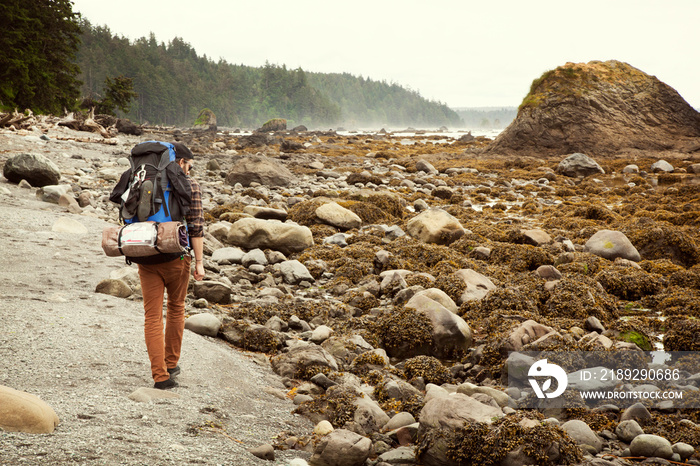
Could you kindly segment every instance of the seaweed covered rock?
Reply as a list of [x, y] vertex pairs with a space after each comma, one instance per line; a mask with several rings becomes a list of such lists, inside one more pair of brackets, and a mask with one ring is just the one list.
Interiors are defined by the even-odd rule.
[[359, 375], [363, 375], [373, 370], [378, 370], [390, 365], [390, 361], [385, 350], [383, 349], [374, 349], [363, 353], [354, 358], [350, 366], [350, 371]]
[[635, 301], [645, 296], [657, 294], [663, 289], [664, 281], [659, 275], [646, 273], [642, 270], [631, 267], [609, 267], [598, 274], [594, 277], [603, 287], [607, 293], [614, 295], [622, 299], [630, 301]]
[[286, 353], [281, 353], [271, 359], [271, 365], [274, 372], [283, 377], [309, 379], [320, 372], [329, 371], [338, 371], [337, 361], [325, 350], [320, 346], [313, 344], [307, 344], [301, 343], [289, 349]]
[[390, 356], [396, 355], [409, 356], [426, 353], [433, 344], [432, 335], [433, 328], [429, 317], [411, 308], [405, 308], [392, 312], [387, 312], [379, 319], [377, 327], [378, 337]]
[[555, 285], [550, 297], [540, 309], [541, 314], [553, 317], [563, 317], [583, 321], [590, 316], [596, 316], [603, 324], [619, 317], [615, 303], [597, 283], [584, 277], [565, 277]]
[[472, 333], [470, 327], [463, 319], [446, 308], [438, 302], [424, 295], [416, 295], [406, 304], [406, 308], [413, 308], [419, 313], [429, 318], [431, 325], [431, 344], [420, 347], [414, 347], [410, 350], [403, 345], [393, 348], [392, 356], [406, 357], [410, 355], [431, 355], [442, 358], [448, 358], [465, 353], [472, 343]]
[[660, 311], [665, 316], [689, 316], [700, 317], [700, 292], [692, 289], [677, 287], [670, 287], [665, 292], [653, 297], [655, 302], [652, 306], [656, 311]]
[[380, 430], [389, 420], [389, 416], [382, 410], [378, 403], [354, 387], [349, 385], [340, 384], [329, 387], [324, 396], [320, 396], [309, 402], [299, 406], [295, 412], [310, 418], [314, 424], [326, 419], [336, 428], [345, 428], [364, 435], [369, 435]]
[[700, 320], [689, 318], [678, 317], [668, 321], [668, 325], [670, 329], [664, 336], [663, 343], [665, 351], [700, 351], [700, 339], [697, 337], [700, 333]]
[[425, 383], [432, 383], [438, 385], [450, 382], [452, 378], [448, 369], [436, 358], [429, 356], [416, 356], [416, 357], [406, 360], [404, 364], [403, 370], [407, 380], [411, 380], [417, 377], [422, 377]]
[[321, 344], [322, 348], [333, 356], [341, 370], [346, 370], [355, 359], [362, 354], [370, 352], [375, 349], [359, 335], [349, 335], [347, 336], [332, 336], [326, 340]]
[[[559, 427], [541, 422], [544, 417], [540, 414], [519, 414], [496, 419], [493, 423], [466, 421], [462, 425], [440, 431], [419, 430], [419, 441], [417, 456], [426, 466], [448, 465], [453, 466], [478, 466], [519, 465], [535, 464], [546, 466], [580, 464], [583, 458], [583, 452], [567, 434]], [[421, 428], [424, 422], [421, 415]]]
[[528, 244], [495, 243], [492, 248], [489, 258], [489, 262], [497, 264], [507, 265], [510, 270], [517, 271], [530, 271], [535, 270], [543, 265], [553, 265], [555, 260], [545, 249]]
[[677, 264], [687, 267], [691, 267], [696, 264], [700, 263], [700, 248], [695, 240], [681, 229], [667, 224], [654, 224], [651, 228], [638, 226], [633, 229], [628, 235], [631, 241], [645, 258], [650, 260], [657, 259], [667, 259]]
[[497, 137], [488, 150], [493, 153], [511, 153], [545, 155], [559, 155], [564, 153], [585, 152], [591, 155], [609, 155], [628, 148], [656, 151], [674, 149], [684, 150], [700, 137], [700, 115], [670, 86], [628, 64], [613, 60], [604, 62], [569, 63], [547, 72], [533, 82], [530, 91], [521, 104], [516, 119]]

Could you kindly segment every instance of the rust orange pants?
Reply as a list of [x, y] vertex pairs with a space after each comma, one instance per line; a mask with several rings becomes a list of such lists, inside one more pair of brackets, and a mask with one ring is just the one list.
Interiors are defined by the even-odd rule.
[[[170, 378], [166, 368], [174, 368], [179, 361], [184, 328], [184, 317], [185, 299], [189, 282], [191, 257], [185, 254], [184, 259], [179, 258], [162, 264], [148, 265], [138, 264], [144, 302], [145, 318], [144, 327], [146, 345], [151, 365], [152, 376], [155, 382], [160, 382]], [[163, 324], [163, 305], [165, 290], [167, 290], [167, 308], [165, 330]]]

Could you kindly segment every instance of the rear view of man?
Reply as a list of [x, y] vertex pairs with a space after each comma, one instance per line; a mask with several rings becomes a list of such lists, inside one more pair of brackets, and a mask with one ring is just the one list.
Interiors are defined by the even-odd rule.
[[[187, 254], [161, 254], [144, 257], [127, 257], [128, 261], [137, 263], [144, 302], [145, 319], [144, 324], [146, 346], [150, 361], [154, 387], [158, 389], [169, 389], [179, 385], [172, 379], [180, 373], [179, 361], [184, 329], [184, 311], [191, 267], [191, 256]], [[190, 242], [195, 258], [193, 273], [195, 280], [200, 280], [204, 277], [203, 258], [203, 226], [202, 193], [198, 182], [189, 176], [194, 157], [191, 151], [182, 143], [173, 143], [175, 154], [175, 161], [184, 175], [191, 188], [191, 199], [188, 212], [184, 215]], [[163, 323], [163, 304], [165, 292], [167, 291], [167, 309], [165, 327]]]

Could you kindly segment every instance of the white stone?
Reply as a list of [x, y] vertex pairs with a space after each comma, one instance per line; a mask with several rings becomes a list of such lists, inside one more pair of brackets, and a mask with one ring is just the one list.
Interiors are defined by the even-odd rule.
[[406, 228], [406, 233], [415, 238], [423, 242], [444, 245], [450, 244], [464, 235], [466, 231], [461, 224], [458, 219], [442, 209], [430, 209], [425, 211], [408, 221]]
[[198, 334], [214, 337], [217, 336], [222, 324], [219, 318], [209, 313], [200, 313], [202, 314], [197, 314], [190, 317], [185, 320], [185, 328]]
[[335, 202], [331, 202], [318, 207], [315, 212], [317, 217], [324, 222], [332, 226], [345, 230], [358, 228], [362, 225], [362, 221], [358, 215], [348, 209], [341, 206]]
[[324, 436], [332, 432], [333, 432], [334, 428], [330, 422], [326, 420], [321, 420], [315, 427], [313, 431], [315, 435]]

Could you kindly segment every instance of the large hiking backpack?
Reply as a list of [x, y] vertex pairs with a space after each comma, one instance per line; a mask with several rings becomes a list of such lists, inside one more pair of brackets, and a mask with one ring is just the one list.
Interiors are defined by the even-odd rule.
[[176, 156], [174, 147], [171, 143], [156, 141], [148, 141], [136, 145], [132, 150], [129, 159], [131, 168], [124, 173], [109, 199], [120, 205], [120, 218], [127, 224], [146, 221], [162, 222], [177, 221], [182, 221], [189, 208], [191, 201], [191, 187], [184, 174], [176, 162]]
[[184, 216], [188, 213], [191, 202], [191, 186], [186, 176], [177, 163], [174, 146], [170, 143], [157, 141], [148, 141], [134, 146], [129, 159], [131, 167], [124, 172], [110, 195], [110, 200], [120, 206], [120, 219], [127, 225], [106, 227], [103, 233], [102, 247], [108, 256], [126, 255], [127, 263], [158, 263], [180, 256], [190, 248]]

